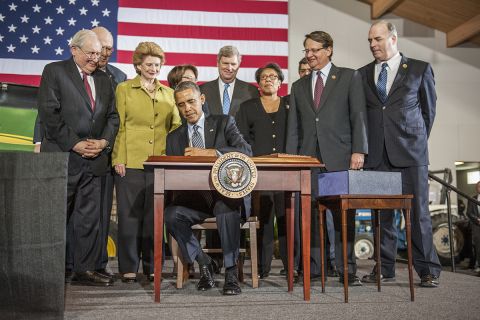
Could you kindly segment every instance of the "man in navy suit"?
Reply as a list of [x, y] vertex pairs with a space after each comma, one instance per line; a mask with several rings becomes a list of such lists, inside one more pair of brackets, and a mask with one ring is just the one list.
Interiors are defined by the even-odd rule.
[[101, 45], [95, 33], [89, 30], [81, 30], [73, 36], [70, 46], [72, 58], [46, 65], [42, 74], [38, 97], [39, 118], [45, 131], [41, 145], [41, 152], [69, 152], [67, 196], [67, 229], [72, 228], [71, 237], [67, 235], [67, 257], [73, 249], [73, 261], [67, 261], [66, 270], [72, 269], [77, 284], [107, 286], [114, 282], [111, 278], [95, 271], [100, 254], [102, 242], [100, 228], [102, 178], [110, 168], [109, 156], [119, 125], [118, 115], [115, 109], [114, 93], [108, 76], [103, 72], [96, 70], [101, 51]]
[[[408, 58], [397, 50], [397, 31], [392, 23], [383, 20], [372, 24], [368, 37], [371, 51], [375, 60], [360, 69], [367, 103], [368, 125], [369, 129], [368, 136], [369, 151], [365, 167], [372, 170], [402, 172], [402, 193], [414, 195], [412, 206], [411, 217], [414, 267], [421, 279], [420, 285], [424, 287], [438, 287], [441, 268], [437, 254], [433, 245], [431, 220], [428, 205], [429, 201], [428, 180], [428, 138], [433, 125], [436, 107], [436, 96], [433, 71], [429, 63]], [[393, 211], [381, 212], [381, 273], [382, 281], [395, 281], [395, 263], [397, 244], [397, 236], [394, 220]], [[372, 273], [363, 277], [363, 282], [376, 282], [375, 268]]]
[[[247, 219], [250, 212], [250, 196], [242, 199], [231, 199], [224, 197], [216, 192], [174, 192], [172, 203], [165, 210], [165, 221], [167, 229], [176, 240], [183, 257], [190, 264], [195, 260], [199, 263], [201, 277], [197, 286], [198, 290], [205, 291], [216, 286], [213, 278], [215, 261], [202, 251], [199, 241], [193, 234], [191, 226], [202, 222], [209, 217], [216, 217], [217, 226], [224, 258], [225, 274], [225, 281], [223, 289], [223, 295], [239, 295], [241, 291], [238, 281], [238, 274], [237, 261], [239, 256], [240, 236], [240, 224], [242, 217]], [[251, 156], [252, 152], [249, 144], [244, 140], [235, 124], [234, 118], [227, 115], [205, 115], [201, 108], [206, 99], [196, 84], [188, 81], [180, 83], [176, 88], [174, 93], [176, 104], [182, 117], [187, 120], [182, 125], [167, 136], [166, 149], [167, 155], [186, 156], [214, 156], [235, 151]]]

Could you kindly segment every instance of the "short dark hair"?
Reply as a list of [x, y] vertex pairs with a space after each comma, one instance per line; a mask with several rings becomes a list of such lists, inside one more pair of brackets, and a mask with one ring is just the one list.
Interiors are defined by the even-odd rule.
[[183, 64], [185, 65], [180, 65], [173, 67], [170, 71], [167, 76], [167, 80], [170, 88], [175, 89], [177, 85], [181, 82], [183, 75], [185, 71], [190, 70], [194, 73], [196, 79], [197, 77], [198, 79], [198, 71], [196, 67], [190, 64]]
[[304, 36], [306, 37], [303, 43], [304, 47], [305, 46], [306, 40], [309, 39], [322, 44], [322, 47], [326, 49], [326, 48], [331, 47], [332, 52], [329, 58], [331, 59], [333, 55], [333, 40], [331, 36], [326, 32], [322, 31], [314, 31]]
[[284, 78], [283, 72], [278, 64], [273, 62], [267, 64], [263, 67], [260, 68], [256, 70], [255, 75], [255, 77], [257, 84], [260, 82], [260, 77], [262, 72], [266, 69], [272, 69], [276, 72], [278, 77], [281, 82], [283, 82]]
[[305, 64], [309, 65], [308, 64], [308, 62], [306, 58], [305, 57], [301, 59], [298, 64], [298, 70], [300, 71], [301, 66]]
[[201, 93], [201, 91], [198, 85], [195, 83], [191, 81], [185, 81], [179, 83], [174, 90], [174, 98], [178, 92], [181, 92], [186, 90], [191, 89], [199, 93]]

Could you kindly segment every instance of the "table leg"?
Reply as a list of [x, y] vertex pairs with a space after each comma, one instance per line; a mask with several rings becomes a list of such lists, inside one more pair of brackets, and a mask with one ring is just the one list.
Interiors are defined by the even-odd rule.
[[287, 272], [287, 276], [288, 292], [293, 292], [293, 280], [294, 258], [294, 213], [295, 193], [287, 193], [285, 199], [286, 210], [287, 246], [287, 253], [288, 261]]
[[341, 213], [341, 225], [342, 229], [341, 233], [342, 237], [342, 244], [343, 264], [343, 268], [344, 288], [344, 300], [346, 304], [348, 301], [348, 269], [347, 248], [347, 210], [346, 210], [342, 208]]
[[154, 275], [154, 290], [155, 302], [160, 303], [160, 289], [161, 283], [162, 263], [163, 237], [164, 203], [164, 194], [163, 193], [159, 194], [155, 194], [154, 197]]
[[318, 203], [319, 215], [320, 239], [320, 244], [321, 264], [321, 277], [322, 293], [326, 292], [325, 291], [325, 276], [324, 271], [325, 261], [324, 257], [325, 251], [324, 253], [325, 248], [324, 247], [325, 243], [324, 234], [324, 217], [326, 208], [322, 205]]
[[411, 232], [411, 226], [410, 213], [410, 209], [408, 208], [404, 210], [405, 218], [406, 233], [407, 241], [407, 250], [408, 262], [409, 282], [411, 298], [411, 301], [414, 301], [414, 291], [413, 280], [412, 259], [412, 253]]
[[377, 287], [377, 291], [380, 292], [381, 290], [381, 249], [380, 238], [381, 240], [380, 234], [381, 230], [380, 225], [380, 210], [376, 209], [373, 210], [374, 213], [375, 229], [375, 244], [376, 266], [376, 273]]
[[[303, 272], [304, 282], [303, 286], [304, 294], [304, 300], [309, 302], [310, 298], [310, 245], [311, 223], [311, 199], [310, 195], [303, 195], [303, 193], [301, 197], [302, 209], [302, 244], [303, 266]], [[310, 179], [310, 177], [307, 178]]]

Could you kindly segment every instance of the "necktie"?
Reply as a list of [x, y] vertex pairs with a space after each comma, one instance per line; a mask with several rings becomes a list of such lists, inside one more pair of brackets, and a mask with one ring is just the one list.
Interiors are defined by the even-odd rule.
[[323, 79], [322, 79], [321, 75], [321, 71], [317, 71], [317, 79], [315, 84], [314, 93], [314, 105], [317, 111], [319, 109], [320, 105], [321, 97], [324, 87]]
[[377, 81], [377, 91], [379, 95], [381, 102], [384, 103], [387, 99], [387, 93], [386, 89], [387, 83], [387, 69], [388, 65], [387, 63], [383, 63], [381, 67], [383, 67], [382, 68]]
[[198, 148], [205, 148], [205, 146], [201, 135], [198, 130], [199, 130], [199, 126], [195, 124], [193, 127], [193, 133], [191, 139], [192, 146]]
[[230, 98], [228, 93], [228, 89], [230, 85], [231, 84], [226, 84], [224, 85], [223, 100], [223, 114], [227, 115], [229, 114], [230, 104]]
[[88, 81], [88, 74], [84, 72], [82, 72], [84, 85], [85, 85], [86, 91], [88, 95], [90, 100], [91, 106], [92, 111], [94, 111], [95, 107], [95, 101], [93, 97], [92, 91], [90, 85]]

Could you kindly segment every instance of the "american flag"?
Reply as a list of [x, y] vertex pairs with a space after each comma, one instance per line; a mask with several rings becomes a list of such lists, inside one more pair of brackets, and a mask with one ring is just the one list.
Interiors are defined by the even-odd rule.
[[131, 61], [134, 48], [142, 41], [153, 41], [160, 45], [166, 53], [166, 64], [162, 69], [159, 78], [164, 83], [169, 70], [175, 65], [189, 63], [199, 67], [199, 83], [217, 78], [216, 55], [223, 45], [235, 45], [242, 55], [241, 67], [237, 76], [243, 80], [254, 83], [254, 71], [268, 62], [276, 62], [281, 66], [286, 78], [280, 94], [286, 94], [288, 74], [288, 0], [282, 0], [145, 0], [0, 0], [0, 81], [23, 84], [38, 85], [43, 68], [48, 62], [70, 58], [69, 40], [80, 29], [89, 29], [96, 26], [103, 26], [110, 30], [114, 36], [116, 49], [110, 61], [125, 72], [131, 79], [136, 75]]

